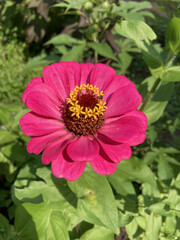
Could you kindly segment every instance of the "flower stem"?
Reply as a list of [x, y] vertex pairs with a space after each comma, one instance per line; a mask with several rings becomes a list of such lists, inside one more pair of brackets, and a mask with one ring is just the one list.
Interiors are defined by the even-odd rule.
[[150, 100], [156, 89], [161, 81], [161, 79], [159, 78], [157, 78], [152, 87], [146, 98], [143, 103], [140, 109], [140, 111], [143, 111]]

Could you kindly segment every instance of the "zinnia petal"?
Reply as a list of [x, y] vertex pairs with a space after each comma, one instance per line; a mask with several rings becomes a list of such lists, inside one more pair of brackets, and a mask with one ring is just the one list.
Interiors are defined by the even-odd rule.
[[20, 125], [22, 130], [24, 134], [32, 136], [39, 136], [46, 135], [59, 130], [66, 127], [65, 126], [63, 122], [53, 119], [44, 117], [36, 114], [32, 112], [28, 112], [30, 113], [26, 113], [20, 120]]
[[50, 117], [58, 119], [62, 119], [60, 111], [58, 108], [58, 106], [45, 94], [41, 92], [29, 92], [26, 98], [26, 106], [34, 112], [38, 114], [43, 116]]
[[141, 95], [138, 92], [133, 86], [125, 86], [115, 91], [111, 98], [110, 99], [107, 105], [107, 109], [105, 113], [105, 117], [114, 117], [119, 116], [137, 109], [141, 103], [142, 99]]
[[100, 133], [108, 137], [108, 138], [121, 143], [128, 143], [128, 142], [133, 140], [134, 139], [138, 136], [139, 132], [136, 127], [133, 126], [128, 124], [121, 124], [117, 121], [116, 121], [109, 124], [104, 124], [98, 131], [98, 133]]
[[76, 62], [62, 62], [58, 63], [55, 63], [49, 66], [46, 66], [43, 70], [43, 78], [45, 82], [55, 90], [59, 98], [63, 101], [68, 97], [71, 90], [74, 90], [76, 83], [78, 84], [80, 75], [81, 75], [81, 69], [80, 65]]
[[112, 81], [116, 76], [114, 69], [106, 65], [100, 63], [96, 65], [94, 65], [96, 66], [92, 69], [90, 77], [90, 84], [94, 85], [98, 87], [100, 91], [105, 91], [105, 90]]
[[67, 129], [62, 129], [57, 131], [56, 131], [47, 135], [39, 136], [35, 137], [31, 137], [31, 138], [27, 146], [27, 150], [29, 153], [33, 153], [38, 154], [48, 145], [54, 142], [55, 141], [59, 140], [59, 139], [64, 137], [68, 132], [67, 133]]
[[85, 64], [81, 64], [81, 76], [80, 81], [78, 85], [85, 84], [91, 83], [90, 82], [90, 75], [92, 68], [93, 70], [94, 65], [91, 63], [87, 63]]
[[59, 156], [59, 158], [53, 161], [51, 166], [52, 168], [52, 173], [58, 178], [64, 178], [69, 181], [74, 181], [79, 178], [82, 174], [85, 168], [86, 164], [86, 162], [77, 162], [69, 161], [65, 160], [64, 155], [63, 157], [62, 152]]
[[68, 143], [69, 143], [70, 139], [72, 139], [73, 135], [70, 133], [61, 138], [57, 141], [54, 142], [48, 146], [47, 146], [42, 155], [42, 162], [45, 164], [49, 164], [50, 162], [55, 160], [59, 158], [59, 156], [62, 152]]
[[94, 160], [90, 162], [91, 167], [99, 174], [102, 175], [113, 174], [115, 171], [117, 167], [117, 163], [114, 163], [110, 161], [106, 160], [107, 158], [106, 154], [101, 150], [99, 156], [97, 156]]
[[90, 161], [94, 159], [97, 155], [99, 151], [99, 147], [98, 144], [95, 139], [89, 137], [83, 136], [79, 137], [81, 138], [76, 137], [69, 145], [68, 143], [67, 149], [67, 153], [72, 160], [75, 161]]
[[29, 90], [25, 91], [22, 97], [23, 102], [26, 104], [26, 100], [27, 96], [30, 91], [41, 92], [45, 94], [57, 105], [61, 104], [60, 103], [60, 101], [57, 96], [57, 95], [53, 89], [51, 87], [44, 83], [40, 82], [36, 83], [34, 83], [30, 88], [29, 86]]
[[117, 75], [110, 83], [106, 89], [103, 94], [103, 101], [108, 102], [115, 91], [120, 88], [127, 86], [130, 86], [136, 88], [135, 84], [130, 81], [129, 79], [124, 76], [120, 75]]
[[123, 159], [129, 159], [131, 156], [132, 152], [130, 146], [127, 144], [116, 144], [106, 140], [108, 139], [104, 137], [99, 134], [98, 137], [98, 141], [101, 146], [102, 147], [104, 151], [112, 161], [118, 163]]

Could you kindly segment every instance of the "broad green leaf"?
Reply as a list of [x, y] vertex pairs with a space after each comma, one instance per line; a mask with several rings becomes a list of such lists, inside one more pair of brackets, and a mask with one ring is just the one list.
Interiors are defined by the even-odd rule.
[[2, 153], [7, 157], [19, 163], [23, 163], [23, 162], [27, 161], [27, 152], [25, 148], [19, 143], [21, 142], [14, 142], [16, 143], [11, 143], [2, 147], [1, 150]]
[[107, 228], [102, 227], [98, 226], [95, 226], [95, 227], [87, 231], [81, 236], [80, 240], [96, 240], [94, 239], [103, 240], [112, 240], [114, 236], [114, 233], [110, 230]]
[[152, 5], [147, 1], [142, 1], [140, 5], [139, 2], [131, 1], [126, 2], [122, 1], [120, 3], [120, 7], [119, 9], [123, 10], [134, 9], [132, 10], [137, 11], [148, 8], [152, 8]]
[[64, 240], [68, 240], [69, 238], [67, 230], [67, 227], [64, 220], [62, 216], [61, 216], [59, 211], [52, 211], [50, 217], [47, 228], [46, 227], [45, 235], [44, 239], [47, 240], [60, 240], [60, 239]]
[[9, 111], [8, 107], [5, 105], [1, 106], [0, 107], [0, 125], [4, 125], [4, 126], [8, 127], [11, 122], [12, 120], [13, 122], [13, 117], [11, 111]]
[[[76, 205], [76, 197], [72, 191], [71, 191], [67, 185], [67, 181], [63, 179], [58, 179], [53, 176], [50, 169], [46, 167], [40, 168], [30, 166], [30, 169], [27, 164], [26, 167], [20, 171], [20, 173], [17, 178], [14, 184], [13, 191], [13, 200], [17, 206], [18, 204], [27, 202], [34, 203], [40, 203], [47, 200], [50, 204], [53, 210], [60, 211], [63, 215], [68, 226], [69, 231], [70, 229], [71, 231], [75, 224], [78, 224], [81, 219], [76, 210], [74, 206]], [[33, 172], [37, 172], [37, 175], [45, 181], [33, 181], [35, 175], [32, 174]]]
[[8, 143], [13, 142], [19, 137], [16, 135], [11, 133], [11, 132], [0, 129], [0, 145], [7, 144]]
[[93, 43], [88, 43], [88, 46], [96, 51], [99, 55], [112, 59], [116, 61], [118, 61], [116, 57], [115, 57], [111, 48], [107, 43], [95, 43], [91, 42]]
[[146, 227], [146, 221], [144, 216], [139, 216], [141, 215], [137, 216], [136, 215], [135, 220], [140, 227], [141, 227], [144, 231]]
[[1, 213], [0, 216], [0, 240], [4, 240], [6, 239], [8, 240], [9, 238], [10, 232], [10, 228], [9, 221], [5, 218], [7, 217], [4, 217]]
[[116, 172], [108, 177], [110, 179], [114, 179], [119, 177], [117, 176], [120, 176], [125, 179], [128, 180], [135, 181], [141, 183], [146, 182], [150, 184], [154, 187], [156, 187], [156, 183], [154, 174], [146, 164], [137, 158], [135, 157], [130, 158], [132, 159], [126, 160], [122, 160], [120, 164], [118, 164]]
[[[173, 83], [161, 82], [155, 92], [143, 111], [146, 115], [148, 119], [148, 124], [151, 124], [159, 119], [163, 112], [171, 96], [172, 91], [174, 86]], [[156, 78], [152, 77], [148, 77], [143, 81], [138, 89], [143, 98], [144, 100], [156, 80]]]
[[138, 229], [138, 225], [136, 221], [135, 220], [134, 218], [130, 223], [126, 225], [126, 231], [128, 235], [128, 237], [131, 239], [135, 239], [133, 238], [134, 236], [132, 235], [136, 235], [135, 234]]
[[174, 233], [176, 229], [176, 223], [177, 225], [176, 217], [172, 216], [173, 217], [169, 216], [167, 218], [166, 216], [165, 222], [164, 222], [162, 231], [165, 233], [167, 234], [165, 235], [170, 235], [174, 234]]
[[118, 213], [117, 207], [112, 190], [105, 176], [101, 176], [96, 173], [90, 168], [86, 166], [86, 170], [80, 178], [73, 182], [67, 182], [73, 192], [75, 193], [79, 200], [78, 201], [79, 210], [81, 211], [81, 215], [85, 221], [98, 225], [107, 227], [113, 231], [114, 233], [119, 234], [119, 230]]
[[155, 213], [151, 213], [150, 215], [145, 214], [146, 222], [146, 229], [145, 233], [147, 240], [154, 240], [159, 238], [159, 235], [162, 223], [162, 217], [154, 214]]
[[131, 55], [127, 54], [129, 53], [123, 52], [121, 53], [120, 54], [119, 52], [118, 57], [121, 63], [120, 66], [121, 70], [121, 74], [125, 74], [132, 61], [132, 59]]
[[167, 70], [168, 71], [164, 73], [161, 78], [162, 78], [163, 81], [170, 82], [179, 82], [180, 80], [180, 66], [175, 66], [170, 68]]
[[60, 34], [52, 38], [47, 42], [46, 43], [45, 45], [51, 44], [56, 45], [65, 45], [72, 46], [74, 44], [82, 44], [83, 42], [83, 41], [72, 37], [66, 34]]
[[7, 180], [7, 181], [12, 182], [14, 179], [16, 173], [17, 167], [14, 165], [13, 165], [12, 161], [11, 161], [7, 158], [0, 152], [0, 174], [5, 176]]
[[134, 217], [133, 216], [126, 213], [127, 214], [124, 214], [120, 211], [118, 211], [119, 215], [119, 226], [122, 227], [123, 227], [128, 224], [132, 221]]
[[41, 68], [47, 65], [55, 62], [59, 62], [60, 60], [59, 56], [58, 56], [54, 54], [47, 56], [46, 55], [40, 56], [35, 57], [30, 60], [29, 60], [24, 69], [24, 71], [28, 71], [38, 67], [42, 67]]
[[170, 203], [163, 201], [161, 202], [159, 202], [152, 205], [148, 208], [151, 212], [164, 216], [173, 216], [173, 212], [172, 208], [171, 203]]
[[143, 50], [147, 50], [147, 48], [144, 44], [144, 43], [148, 43], [153, 40], [156, 39], [156, 35], [152, 29], [146, 24], [142, 21], [135, 20], [131, 20], [127, 21], [128, 20], [124, 20], [120, 22], [122, 23], [117, 23], [115, 27], [116, 32], [121, 35], [125, 37], [134, 40], [138, 47], [139, 47]]
[[163, 182], [163, 183], [168, 185], [170, 184], [172, 179], [174, 176], [174, 172], [172, 167], [171, 164], [168, 163], [168, 155], [164, 155], [163, 157], [163, 155], [159, 157], [158, 162], [158, 176]]
[[26, 203], [25, 203], [21, 205], [20, 204], [16, 210], [15, 219], [15, 228], [21, 240], [48, 240], [50, 239], [55, 240], [63, 239], [61, 240], [69, 240], [69, 238], [66, 225], [64, 219], [60, 213], [61, 212], [56, 212], [52, 210], [49, 203], [43, 203], [38, 204]]
[[175, 17], [173, 18], [172, 18], [166, 30], [165, 40], [166, 46], [164, 46], [168, 49], [169, 49], [175, 54], [179, 52], [180, 52], [180, 26], [179, 28], [180, 24], [180, 18]]
[[85, 43], [80, 45], [74, 46], [73, 46], [71, 50], [66, 53], [66, 54], [61, 57], [61, 61], [80, 61], [81, 58], [83, 54], [85, 47]]

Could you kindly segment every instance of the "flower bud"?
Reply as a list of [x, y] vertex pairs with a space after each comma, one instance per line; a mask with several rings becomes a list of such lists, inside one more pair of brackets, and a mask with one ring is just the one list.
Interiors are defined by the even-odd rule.
[[89, 1], [84, 4], [84, 9], [87, 10], [91, 10], [93, 6], [93, 3]]

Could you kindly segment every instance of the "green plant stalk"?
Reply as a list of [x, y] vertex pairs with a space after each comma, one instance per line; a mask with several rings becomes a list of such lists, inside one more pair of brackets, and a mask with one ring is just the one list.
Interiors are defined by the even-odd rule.
[[[140, 109], [140, 111], [143, 111], [150, 100], [159, 84], [160, 84], [161, 80], [160, 78], [157, 78], [152, 87], [149, 93], [143, 103]], [[172, 65], [175, 58], [176, 54], [172, 53], [172, 51], [171, 51], [168, 56], [166, 62], [166, 63], [164, 67], [164, 71], [168, 71], [166, 70]]]
[[160, 84], [161, 80], [160, 78], [157, 78], [152, 87], [149, 93], [143, 103], [140, 109], [140, 111], [143, 111], [150, 100], [159, 84]]

